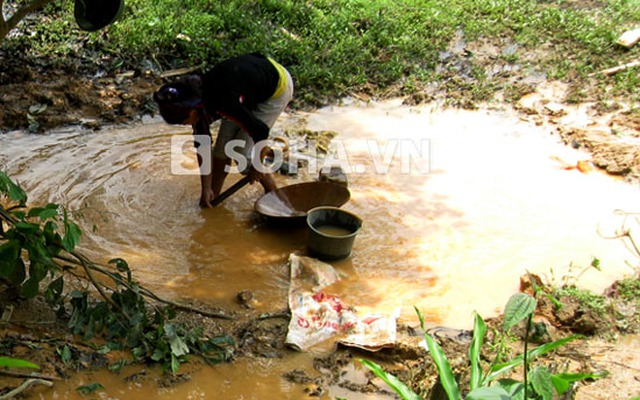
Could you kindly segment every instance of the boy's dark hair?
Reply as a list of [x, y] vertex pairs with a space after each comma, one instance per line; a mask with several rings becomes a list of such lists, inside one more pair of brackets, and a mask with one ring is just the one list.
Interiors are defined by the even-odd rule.
[[163, 85], [153, 96], [154, 101], [158, 104], [160, 114], [167, 123], [172, 124], [182, 124], [188, 117], [191, 110], [201, 105], [201, 82], [200, 77], [196, 75], [187, 77], [175, 82]]

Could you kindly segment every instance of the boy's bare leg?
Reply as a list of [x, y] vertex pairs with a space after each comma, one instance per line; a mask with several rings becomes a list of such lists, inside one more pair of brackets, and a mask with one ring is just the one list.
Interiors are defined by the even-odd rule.
[[261, 173], [259, 177], [259, 181], [263, 188], [265, 192], [266, 193], [277, 189], [276, 183], [274, 178], [272, 174], [269, 174]]
[[222, 159], [213, 157], [212, 168], [211, 183], [212, 181], [212, 190], [216, 198], [220, 193], [225, 180], [228, 173], [225, 171], [225, 167], [227, 166], [231, 159]]

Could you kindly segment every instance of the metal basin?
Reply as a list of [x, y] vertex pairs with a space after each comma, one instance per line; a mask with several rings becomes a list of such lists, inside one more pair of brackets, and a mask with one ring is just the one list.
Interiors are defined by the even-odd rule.
[[328, 182], [305, 182], [286, 186], [265, 194], [256, 201], [255, 206], [255, 210], [260, 214], [269, 218], [278, 219], [297, 219], [304, 220], [308, 211], [316, 207], [323, 206], [328, 206], [339, 207], [346, 203], [350, 198], [350, 191], [344, 186], [339, 184]]

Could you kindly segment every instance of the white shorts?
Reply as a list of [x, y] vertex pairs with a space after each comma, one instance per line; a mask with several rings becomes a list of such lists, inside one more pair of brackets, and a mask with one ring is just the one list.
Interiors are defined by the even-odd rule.
[[[251, 165], [252, 153], [252, 149], [255, 144], [250, 135], [235, 123], [226, 119], [222, 119], [215, 143], [213, 152], [214, 158], [221, 159], [236, 158], [240, 155], [244, 156], [247, 163], [246, 165]], [[285, 89], [279, 96], [258, 104], [256, 108], [253, 112], [254, 116], [262, 121], [271, 129], [278, 118], [292, 98], [294, 88], [293, 81], [289, 72], [285, 70], [287, 81]], [[230, 148], [226, 148], [228, 143]]]

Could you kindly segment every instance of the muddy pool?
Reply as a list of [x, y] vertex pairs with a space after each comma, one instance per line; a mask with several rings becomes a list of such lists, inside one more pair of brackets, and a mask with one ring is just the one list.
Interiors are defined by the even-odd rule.
[[[576, 280], [581, 286], [598, 291], [630, 272], [634, 257], [620, 240], [606, 239], [619, 229], [624, 220], [615, 210], [638, 211], [640, 188], [596, 171], [587, 173], [565, 168], [558, 158], [571, 165], [590, 156], [564, 144], [547, 127], [524, 120], [509, 110], [445, 110], [430, 106], [408, 107], [395, 100], [376, 104], [350, 104], [282, 117], [276, 126], [275, 134], [302, 122], [306, 129], [336, 131], [331, 160], [346, 171], [352, 198], [342, 207], [364, 219], [350, 258], [331, 263], [344, 277], [330, 290], [362, 312], [397, 313], [400, 322], [415, 323], [414, 305], [422, 310], [429, 324], [468, 329], [475, 310], [485, 317], [497, 316], [510, 295], [518, 289], [519, 277], [527, 271], [547, 277], [550, 281]], [[170, 127], [154, 119], [133, 125], [93, 132], [67, 130], [34, 136], [14, 131], [0, 136], [0, 166], [28, 192], [31, 205], [55, 202], [82, 213], [78, 221], [86, 233], [81, 248], [99, 262], [118, 256], [127, 260], [139, 280], [165, 297], [213, 304], [233, 310], [239, 307], [235, 296], [242, 291], [252, 291], [258, 311], [277, 312], [287, 308], [288, 271], [287, 259], [291, 252], [305, 252], [305, 226], [273, 226], [256, 217], [253, 206], [262, 193], [258, 185], [247, 186], [214, 209], [199, 209], [199, 176], [183, 172], [196, 167], [188, 158], [181, 174], [172, 173], [172, 139], [191, 133], [183, 127]], [[287, 358], [247, 364], [243, 362], [197, 371], [190, 382], [162, 391], [142, 385], [123, 384], [108, 373], [101, 377], [109, 398], [210, 398], [213, 393], [229, 399], [301, 399], [300, 390], [281, 379], [282, 371], [310, 366], [311, 355], [293, 352]], [[64, 399], [82, 398], [74, 389], [86, 376], [39, 394], [39, 398]], [[316, 179], [317, 170], [308, 166], [296, 176], [276, 176], [279, 186]], [[352, 400], [373, 398], [363, 394], [347, 394], [336, 388], [318, 398], [347, 397]], [[589, 267], [594, 258], [600, 260], [601, 271]], [[240, 177], [230, 174], [227, 186]]]

